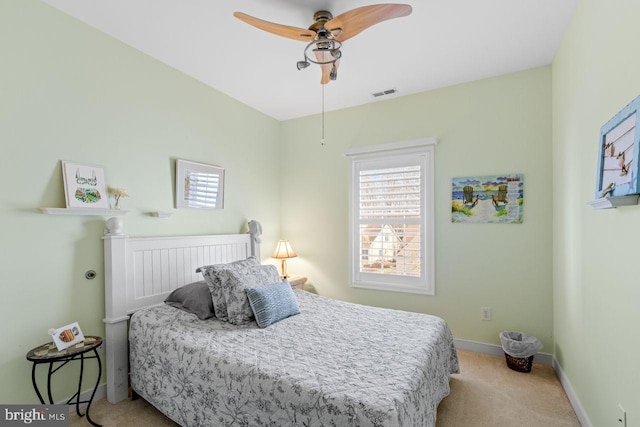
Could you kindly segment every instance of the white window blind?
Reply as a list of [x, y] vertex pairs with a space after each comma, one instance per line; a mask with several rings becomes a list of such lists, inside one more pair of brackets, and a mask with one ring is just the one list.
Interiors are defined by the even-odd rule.
[[184, 192], [184, 199], [188, 206], [194, 208], [204, 208], [215, 209], [218, 204], [218, 198], [221, 178], [219, 174], [215, 174], [189, 170], [187, 169], [184, 182], [185, 187]]
[[224, 209], [224, 184], [225, 170], [220, 167], [178, 159], [176, 162], [176, 208], [183, 208], [208, 209]]
[[415, 166], [361, 170], [359, 174], [359, 213], [358, 217], [360, 254], [361, 254], [360, 271], [381, 274], [389, 274], [419, 277], [421, 269], [420, 256], [420, 249], [421, 189], [421, 166]]
[[424, 144], [407, 146], [401, 143], [396, 147], [387, 144], [381, 152], [364, 152], [360, 148], [358, 153], [349, 154], [351, 158], [351, 211], [350, 215], [351, 241], [351, 270], [352, 286], [420, 293], [433, 293], [433, 168], [433, 147]]

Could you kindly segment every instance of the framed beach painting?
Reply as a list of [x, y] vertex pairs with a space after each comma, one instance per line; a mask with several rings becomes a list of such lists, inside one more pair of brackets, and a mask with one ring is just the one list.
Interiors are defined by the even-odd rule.
[[598, 163], [595, 195], [595, 199], [610, 196], [624, 196], [640, 193], [639, 155], [640, 143], [640, 126], [638, 126], [640, 103], [640, 97], [637, 97], [610, 120], [601, 128], [600, 134]]
[[452, 178], [452, 222], [457, 223], [523, 223], [523, 205], [524, 199], [523, 194], [524, 178], [523, 174], [507, 174], [503, 175], [475, 176]]
[[94, 208], [109, 209], [109, 205], [107, 189], [103, 167], [94, 165], [76, 163], [67, 161], [62, 161], [62, 169], [65, 192], [66, 208]]

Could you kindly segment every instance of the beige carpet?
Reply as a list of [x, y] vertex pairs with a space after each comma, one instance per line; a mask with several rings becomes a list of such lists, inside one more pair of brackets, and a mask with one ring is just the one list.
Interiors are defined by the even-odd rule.
[[[442, 401], [438, 409], [437, 427], [529, 427], [580, 426], [571, 406], [554, 372], [551, 367], [534, 364], [531, 373], [526, 374], [513, 371], [508, 368], [503, 358], [468, 352], [458, 351], [462, 373], [451, 377], [451, 394]], [[134, 401], [126, 400], [116, 405], [109, 404], [105, 398], [94, 403], [91, 408], [92, 421], [108, 426], [135, 427], [177, 426], [173, 422], [165, 417], [143, 399]], [[74, 411], [70, 421], [70, 426], [89, 426], [88, 422], [83, 418], [78, 418]]]
[[451, 394], [440, 403], [438, 410], [437, 427], [465, 427], [469, 426], [488, 427], [530, 427], [581, 426], [552, 367], [534, 364], [531, 373], [521, 373], [509, 369], [504, 358], [469, 352], [458, 351], [462, 373], [452, 376], [450, 382]]

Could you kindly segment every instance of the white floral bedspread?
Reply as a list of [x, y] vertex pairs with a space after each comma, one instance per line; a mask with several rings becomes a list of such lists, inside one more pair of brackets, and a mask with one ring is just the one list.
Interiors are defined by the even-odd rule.
[[184, 426], [435, 426], [437, 407], [442, 398], [449, 394], [449, 375], [460, 371], [451, 333], [443, 319], [433, 316], [364, 306], [333, 300], [296, 289], [301, 313], [261, 330], [255, 323], [237, 327], [214, 319], [201, 321], [196, 316], [165, 305], [152, 307], [135, 313], [130, 323], [130, 344], [131, 382], [134, 390], [176, 422]]

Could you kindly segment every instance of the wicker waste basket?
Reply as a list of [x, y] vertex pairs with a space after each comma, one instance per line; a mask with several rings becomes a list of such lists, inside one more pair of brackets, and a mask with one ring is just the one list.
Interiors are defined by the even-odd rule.
[[513, 357], [506, 353], [505, 354], [506, 362], [508, 367], [512, 370], [520, 372], [527, 373], [531, 371], [533, 362], [534, 356], [532, 356], [525, 358], [517, 358]]
[[505, 331], [500, 333], [500, 338], [505, 355], [507, 366], [511, 369], [515, 371], [527, 373], [531, 371], [535, 353], [542, 349], [542, 344], [538, 339], [522, 332], [510, 331]]

